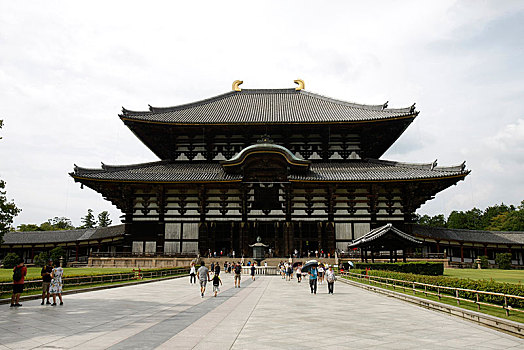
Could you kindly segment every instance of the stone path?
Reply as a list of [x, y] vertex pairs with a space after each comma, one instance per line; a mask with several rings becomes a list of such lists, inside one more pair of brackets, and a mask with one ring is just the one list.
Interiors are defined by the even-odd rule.
[[212, 297], [210, 284], [205, 298], [200, 297], [198, 286], [190, 285], [185, 278], [66, 296], [62, 307], [41, 306], [38, 301], [26, 301], [23, 307], [15, 309], [2, 304], [0, 315], [0, 349], [66, 349], [70, 348], [89, 349], [152, 349], [346, 349], [350, 348], [371, 349], [461, 349], [465, 348], [486, 349], [524, 349], [524, 340], [448, 315], [428, 310], [388, 297], [337, 282], [334, 295], [328, 295], [326, 285], [320, 285], [317, 295], [310, 294], [307, 283], [287, 282], [278, 277], [260, 277], [253, 282], [243, 275], [242, 288], [233, 288], [233, 275], [222, 274], [224, 285], [217, 298]]

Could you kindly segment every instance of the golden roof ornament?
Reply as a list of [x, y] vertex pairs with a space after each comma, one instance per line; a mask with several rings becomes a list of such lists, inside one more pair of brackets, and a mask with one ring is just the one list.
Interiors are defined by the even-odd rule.
[[240, 80], [235, 80], [232, 85], [232, 90], [235, 91], [241, 91], [241, 88], [238, 86], [240, 85], [244, 82]]
[[299, 79], [295, 80], [294, 79], [294, 83], [298, 84], [298, 86], [294, 89], [298, 91], [301, 90], [305, 89], [305, 84], [303, 80]]

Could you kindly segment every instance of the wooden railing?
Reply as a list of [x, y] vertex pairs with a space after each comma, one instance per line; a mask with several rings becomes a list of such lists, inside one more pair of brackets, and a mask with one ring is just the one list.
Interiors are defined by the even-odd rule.
[[[125, 273], [85, 276], [67, 277], [63, 278], [63, 282], [64, 286], [76, 286], [105, 283], [110, 283], [135, 280], [146, 278], [157, 278], [183, 274], [189, 274], [189, 269], [185, 267], [182, 268], [178, 268], [161, 270], [143, 271], [137, 269], [133, 272]], [[42, 286], [42, 279], [38, 280], [33, 280], [25, 281], [24, 287], [24, 291], [41, 290]], [[12, 289], [12, 282], [4, 282], [0, 284], [0, 294], [9, 293]]]
[[[523, 309], [511, 306], [511, 301], [524, 300], [524, 296], [468, 289], [435, 285], [418, 282], [395, 279], [391, 278], [368, 275], [364, 275], [359, 273], [345, 272], [341, 272], [340, 275], [356, 279], [362, 282], [370, 284], [373, 283], [390, 287], [394, 289], [402, 289], [404, 292], [408, 290], [413, 292], [414, 296], [417, 292], [426, 296], [431, 295], [436, 296], [440, 301], [443, 298], [454, 299], [460, 307], [460, 301], [468, 302], [476, 304], [479, 310], [481, 310], [481, 305], [504, 309], [507, 316], [509, 316], [511, 311], [524, 312]], [[492, 303], [480, 300], [483, 296], [489, 296], [499, 298], [502, 304]], [[469, 299], [468, 296], [475, 296]]]

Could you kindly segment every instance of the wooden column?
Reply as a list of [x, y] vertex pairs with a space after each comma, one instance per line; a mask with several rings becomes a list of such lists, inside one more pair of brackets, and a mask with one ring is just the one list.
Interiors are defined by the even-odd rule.
[[78, 262], [79, 258], [79, 243], [76, 243], [75, 250], [75, 262]]
[[439, 242], [441, 242], [437, 240], [436, 243], [436, 247], [437, 253], [440, 253], [440, 246]]
[[165, 192], [163, 186], [161, 187], [156, 187], [155, 190], [158, 218], [158, 223], [160, 227], [157, 233], [156, 242], [156, 252], [158, 256], [164, 254], [165, 232], [165, 209], [166, 205]]
[[463, 245], [464, 244], [460, 243], [460, 254], [461, 262], [464, 262], [464, 254]]

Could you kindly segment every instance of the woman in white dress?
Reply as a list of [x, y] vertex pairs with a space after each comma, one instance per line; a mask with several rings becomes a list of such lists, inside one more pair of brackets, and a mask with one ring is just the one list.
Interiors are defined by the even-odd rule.
[[60, 305], [63, 305], [62, 294], [62, 284], [63, 286], [62, 280], [64, 273], [63, 269], [60, 265], [60, 263], [57, 263], [53, 269], [51, 275], [52, 278], [50, 288], [50, 294], [51, 294], [53, 298], [53, 302], [52, 306], [56, 306], [56, 296], [58, 295], [60, 301]]

